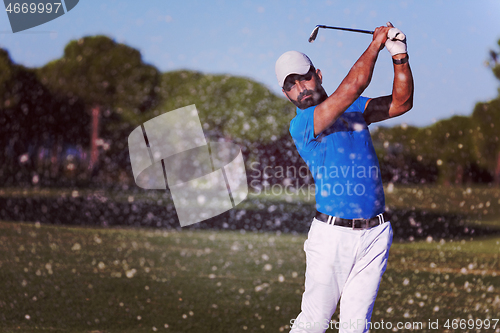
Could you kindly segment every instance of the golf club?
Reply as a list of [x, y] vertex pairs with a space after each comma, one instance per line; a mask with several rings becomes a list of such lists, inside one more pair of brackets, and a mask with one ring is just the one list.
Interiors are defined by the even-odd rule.
[[375, 32], [373, 31], [363, 30], [359, 29], [345, 28], [341, 27], [337, 27], [322, 25], [317, 25], [314, 29], [310, 36], [308, 41], [311, 43], [316, 39], [319, 29], [319, 28], [332, 29], [347, 31], [362, 33], [368, 34], [372, 34]]

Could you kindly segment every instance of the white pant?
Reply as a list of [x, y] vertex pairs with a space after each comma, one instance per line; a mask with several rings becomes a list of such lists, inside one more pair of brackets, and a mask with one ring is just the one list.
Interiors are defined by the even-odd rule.
[[[305, 289], [301, 305], [301, 312], [293, 323], [291, 333], [307, 333], [325, 332], [327, 328], [339, 328], [339, 332], [345, 333], [366, 332], [366, 323], [370, 322], [374, 303], [382, 276], [386, 268], [389, 251], [393, 236], [391, 224], [387, 222], [370, 229], [356, 230], [346, 227], [331, 225], [314, 219], [303, 247], [306, 254]], [[336, 309], [340, 297], [340, 315], [339, 322], [335, 324], [330, 322], [331, 318]]]

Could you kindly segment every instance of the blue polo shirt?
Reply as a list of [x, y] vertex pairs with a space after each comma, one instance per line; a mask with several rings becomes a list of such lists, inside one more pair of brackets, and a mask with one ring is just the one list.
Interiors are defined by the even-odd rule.
[[385, 207], [385, 200], [379, 164], [367, 125], [364, 119], [363, 114], [368, 97], [359, 97], [330, 127], [314, 137], [314, 125], [313, 118], [315, 106], [302, 110], [297, 108], [297, 114], [290, 123], [290, 132], [299, 153], [309, 167], [315, 182], [316, 210], [326, 214], [349, 219], [358, 218], [371, 218], [383, 212]]

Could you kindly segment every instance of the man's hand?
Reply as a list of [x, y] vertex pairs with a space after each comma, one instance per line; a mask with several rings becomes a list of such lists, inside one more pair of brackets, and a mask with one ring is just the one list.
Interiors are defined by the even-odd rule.
[[400, 30], [394, 27], [391, 22], [388, 22], [387, 25], [390, 29], [388, 32], [387, 39], [385, 42], [385, 46], [392, 56], [399, 54], [406, 54], [407, 52], [406, 37], [404, 33]]
[[[383, 96], [371, 99], [367, 103], [363, 115], [367, 124], [373, 123], [401, 115], [410, 110], [413, 105], [413, 97], [414, 89], [413, 78], [408, 60], [404, 62], [394, 64], [394, 77], [392, 94], [388, 96]], [[385, 45], [395, 61], [406, 57], [406, 37], [399, 29], [395, 28], [389, 21], [387, 24], [388, 33]]]
[[378, 50], [382, 50], [385, 46], [388, 39], [388, 32], [390, 31], [391, 27], [387, 26], [388, 27], [380, 26], [382, 27], [378, 27], [374, 30], [373, 39], [372, 43], [373, 43], [377, 46]]

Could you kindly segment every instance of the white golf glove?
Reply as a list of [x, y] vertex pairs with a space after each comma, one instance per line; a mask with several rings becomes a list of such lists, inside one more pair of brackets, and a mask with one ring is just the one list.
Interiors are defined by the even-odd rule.
[[400, 30], [394, 27], [389, 21], [387, 24], [388, 27], [392, 27], [388, 32], [388, 38], [385, 43], [386, 49], [390, 52], [391, 56], [397, 55], [398, 54], [407, 53], [406, 37], [404, 33]]

